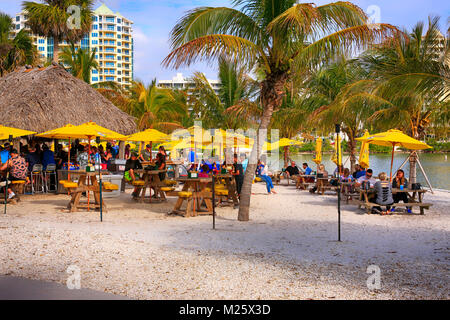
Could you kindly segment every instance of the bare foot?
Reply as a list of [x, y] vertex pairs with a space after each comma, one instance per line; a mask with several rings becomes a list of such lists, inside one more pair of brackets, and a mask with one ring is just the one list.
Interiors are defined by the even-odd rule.
[[278, 193], [272, 190], [273, 195], [274, 194], [276, 194]]

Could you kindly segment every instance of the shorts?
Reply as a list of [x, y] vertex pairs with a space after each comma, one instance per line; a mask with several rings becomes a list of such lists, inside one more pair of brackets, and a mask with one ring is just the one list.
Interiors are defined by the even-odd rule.
[[[124, 174], [124, 179], [127, 181], [131, 181], [132, 179], [130, 175], [130, 172], [128, 171], [127, 170]], [[140, 178], [138, 174], [135, 174], [135, 178], [138, 179]]]

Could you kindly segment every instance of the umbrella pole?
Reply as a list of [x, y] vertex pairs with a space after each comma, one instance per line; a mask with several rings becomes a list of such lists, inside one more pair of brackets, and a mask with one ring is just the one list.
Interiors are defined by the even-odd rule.
[[70, 182], [70, 159], [71, 143], [71, 138], [69, 138], [68, 153], [68, 161], [67, 165], [68, 171], [68, 179]]
[[395, 147], [395, 143], [393, 143], [392, 156], [391, 161], [390, 176], [390, 181], [392, 184], [392, 175], [393, 165], [394, 155]]
[[152, 163], [153, 158], [152, 160], [152, 155], [153, 143], [154, 142], [150, 141], [150, 150], [151, 148], [150, 153], [150, 160]]

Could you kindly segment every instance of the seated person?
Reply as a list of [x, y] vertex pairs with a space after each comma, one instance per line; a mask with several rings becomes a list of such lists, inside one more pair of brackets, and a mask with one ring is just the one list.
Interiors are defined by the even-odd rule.
[[360, 177], [356, 179], [356, 187], [360, 187], [364, 181], [365, 183], [366, 181], [370, 183], [370, 187], [373, 187], [375, 184], [377, 179], [373, 178], [373, 173], [372, 169], [368, 169], [365, 173], [365, 175]]
[[303, 171], [304, 175], [310, 175], [312, 174], [312, 170], [308, 165], [307, 163], [303, 163]]
[[268, 194], [275, 194], [277, 193], [273, 190], [274, 188], [274, 186], [271, 177], [269, 176], [269, 172], [267, 166], [264, 165], [261, 161], [262, 169], [260, 176], [262, 180], [266, 182], [266, 186]]
[[62, 143], [57, 145], [56, 162], [57, 168], [58, 170], [62, 168], [64, 162], [68, 161], [68, 153], [65, 151], [64, 151]]
[[287, 168], [286, 166], [286, 170], [285, 170], [288, 177], [289, 178], [293, 178], [294, 180], [294, 176], [297, 176], [301, 173], [296, 165], [295, 161], [292, 161], [290, 165]]
[[[7, 163], [1, 164], [0, 171], [8, 170], [9, 168], [10, 173], [8, 181], [21, 181], [19, 180], [27, 181], [27, 177], [28, 171], [26, 162], [24, 158], [20, 156], [17, 150], [13, 149], [10, 153], [10, 159], [5, 162]], [[8, 193], [8, 199], [12, 199], [15, 195], [15, 194], [10, 187], [7, 191]]]
[[29, 152], [26, 156], [25, 159], [28, 164], [28, 171], [31, 172], [34, 165], [36, 164], [40, 164], [41, 162], [40, 157], [35, 147], [31, 147], [29, 148]]
[[[405, 189], [409, 188], [408, 187], [408, 182], [406, 178], [404, 176], [404, 171], [400, 169], [399, 171], [398, 169], [396, 176], [393, 181], [392, 186], [392, 188], [400, 188], [401, 185]], [[407, 193], [405, 192], [398, 192], [395, 194], [393, 194], [394, 203], [398, 203], [401, 201], [405, 202], [403, 203], [407, 203], [409, 202]], [[407, 212], [412, 214], [411, 207], [407, 207]], [[391, 211], [395, 211], [395, 207], [393, 207]]]
[[355, 179], [359, 179], [359, 178], [364, 176], [366, 174], [366, 170], [364, 168], [360, 167], [360, 169], [357, 173], [356, 171], [356, 175], [354, 175]]
[[41, 159], [43, 167], [43, 170], [46, 170], [48, 164], [56, 164], [54, 156], [54, 152], [50, 150], [48, 146], [45, 143], [43, 146], [42, 159]]
[[[344, 170], [343, 168], [343, 173], [340, 177], [340, 181], [343, 183], [351, 183], [355, 181], [354, 177], [350, 174], [350, 169], [346, 168]], [[343, 186], [342, 187], [342, 191], [345, 191], [349, 193], [353, 191], [352, 185], [345, 185]]]
[[10, 144], [11, 143], [7, 142], [4, 144], [4, 148], [0, 151], [0, 162], [1, 164], [5, 164], [10, 158], [10, 151], [9, 153], [10, 148]]
[[201, 166], [200, 174], [199, 172], [198, 176], [204, 178], [210, 177], [209, 176], [210, 168], [206, 163]]
[[355, 167], [355, 172], [352, 173], [352, 175], [356, 180], [357, 178], [358, 173], [362, 170], [361, 166], [358, 164], [356, 164]]
[[[166, 154], [165, 150], [163, 146], [160, 146], [159, 149], [158, 153], [156, 156], [156, 160], [155, 164], [156, 166], [156, 170], [166, 170]], [[165, 179], [165, 172], [160, 172], [159, 175], [160, 181], [166, 180]]]
[[89, 157], [88, 150], [88, 146], [84, 146], [84, 150], [80, 153], [78, 154], [77, 159], [77, 163], [79, 164], [80, 170], [85, 170], [86, 167], [89, 163]]
[[[130, 160], [129, 158], [126, 162], [125, 168], [124, 179], [128, 182], [133, 182], [137, 180], [135, 179], [139, 179], [139, 175], [135, 172], [135, 170], [142, 169], [142, 166], [138, 158], [137, 154], [133, 152], [131, 155]], [[137, 188], [135, 188], [132, 194], [133, 197], [137, 196]]]
[[255, 173], [256, 176], [259, 177], [261, 176], [263, 168], [264, 168], [264, 164], [260, 161], [262, 160], [258, 160], [258, 161]]
[[374, 202], [379, 205], [386, 206], [386, 211], [382, 211], [381, 207], [374, 207], [373, 210], [377, 213], [381, 213], [382, 215], [386, 215], [394, 202], [392, 194], [392, 190], [390, 182], [387, 179], [387, 174], [383, 172], [379, 174], [379, 181], [376, 182], [374, 187], [376, 192], [376, 197]]
[[[323, 164], [320, 164], [318, 168], [317, 174], [318, 178], [328, 178], [328, 172]], [[313, 188], [309, 190], [311, 193], [315, 193], [317, 191], [318, 187], [319, 180], [318, 180]]]

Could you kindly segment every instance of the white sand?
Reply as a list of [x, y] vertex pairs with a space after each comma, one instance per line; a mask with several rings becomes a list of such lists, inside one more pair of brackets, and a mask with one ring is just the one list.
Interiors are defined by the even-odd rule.
[[[286, 186], [277, 187], [278, 194], [266, 196], [264, 184], [256, 184], [253, 189], [256, 194], [252, 199], [251, 222], [237, 222], [237, 210], [228, 207], [218, 209], [217, 230], [212, 231], [212, 216], [185, 218], [165, 215], [173, 208], [176, 198], [169, 198], [169, 203], [155, 204], [136, 204], [130, 198], [129, 192], [116, 199], [106, 199], [110, 212], [104, 215], [104, 222], [100, 224], [98, 212], [62, 213], [69, 199], [67, 195], [22, 197], [22, 201], [16, 206], [9, 206], [7, 215], [0, 214], [0, 274], [66, 283], [66, 268], [73, 263], [81, 268], [81, 287], [142, 299], [443, 299], [449, 299], [450, 251], [449, 237], [450, 225], [450, 193], [425, 194], [425, 201], [435, 204], [424, 216], [395, 215], [391, 216], [369, 215], [351, 205], [342, 205], [342, 243], [337, 243], [337, 197], [332, 195], [318, 196]], [[381, 289], [374, 291], [367, 289], [367, 267], [374, 264], [381, 268]]]

